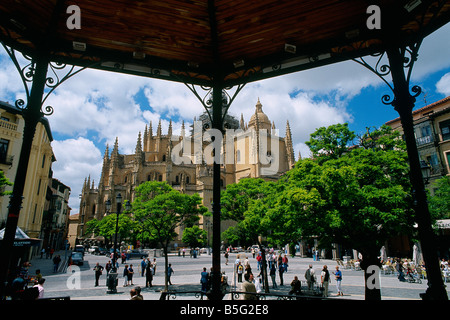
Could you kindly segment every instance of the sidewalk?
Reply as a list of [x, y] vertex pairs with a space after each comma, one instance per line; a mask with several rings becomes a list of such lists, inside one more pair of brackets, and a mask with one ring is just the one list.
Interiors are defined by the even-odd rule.
[[45, 255], [41, 259], [39, 254], [30, 261], [31, 265], [29, 269], [30, 274], [34, 274], [36, 270], [40, 270], [43, 277], [55, 274], [53, 271], [54, 268], [53, 259], [57, 254], [61, 257], [61, 261], [59, 265], [58, 272], [56, 273], [60, 273], [65, 272], [67, 267], [67, 263], [70, 257], [71, 251], [69, 250], [67, 251], [61, 250], [59, 251], [55, 251], [52, 258], [46, 258]]

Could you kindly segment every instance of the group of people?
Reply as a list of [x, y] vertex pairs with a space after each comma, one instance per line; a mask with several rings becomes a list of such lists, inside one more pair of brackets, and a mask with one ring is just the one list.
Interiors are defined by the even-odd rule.
[[[253, 293], [260, 293], [265, 286], [262, 280], [263, 274], [263, 257], [260, 251], [256, 256], [257, 268], [260, 272], [256, 277], [253, 275], [251, 267], [247, 256], [242, 263], [239, 254], [235, 262], [236, 274], [238, 283], [242, 283], [241, 288], [244, 293], [244, 299], [252, 299], [258, 296]], [[277, 270], [279, 277], [279, 285], [283, 287], [284, 283], [283, 275], [288, 269], [288, 257], [280, 253], [277, 255], [273, 252], [266, 253], [266, 266], [269, 270], [268, 274], [272, 281], [272, 288], [277, 289], [276, 276]], [[329, 294], [329, 286], [332, 277], [328, 268], [325, 264], [320, 272], [320, 285], [318, 283], [319, 279], [316, 275], [313, 267], [310, 264], [304, 275], [307, 285], [308, 290], [314, 290], [314, 286], [318, 284], [323, 296], [328, 298]], [[336, 269], [333, 273], [336, 284], [337, 293], [338, 297], [343, 295], [342, 286], [342, 272], [337, 264]], [[301, 294], [301, 282], [298, 278], [298, 276], [294, 276], [294, 279], [290, 282], [291, 288], [288, 294]], [[226, 253], [226, 258], [228, 258]]]
[[11, 298], [13, 300], [33, 300], [40, 299], [44, 298], [44, 289], [45, 277], [44, 279], [39, 269], [36, 269], [36, 276], [30, 276], [28, 270], [31, 265], [29, 262], [24, 262], [21, 267], [16, 270], [16, 274], [15, 278], [8, 282], [7, 289], [7, 293]]

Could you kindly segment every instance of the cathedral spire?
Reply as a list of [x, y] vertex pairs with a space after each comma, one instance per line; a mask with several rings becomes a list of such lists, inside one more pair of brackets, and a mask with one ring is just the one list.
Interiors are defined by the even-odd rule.
[[161, 124], [161, 119], [159, 119], [159, 121], [157, 129], [157, 136], [160, 137], [161, 137], [162, 133]]
[[172, 135], [172, 120], [170, 119], [168, 131], [168, 133], [169, 139]]
[[240, 129], [244, 130], [245, 129], [245, 125], [244, 120], [243, 113], [241, 113], [240, 125]]
[[295, 164], [295, 157], [294, 153], [292, 137], [291, 130], [289, 122], [289, 120], [287, 120], [286, 129], [286, 138], [285, 140], [286, 150], [289, 166], [291, 169]]
[[142, 151], [142, 147], [141, 132], [139, 132], [136, 145], [135, 151], [136, 155], [141, 153]]
[[181, 132], [181, 136], [184, 137], [185, 135], [185, 124], [183, 119], [182, 121]]

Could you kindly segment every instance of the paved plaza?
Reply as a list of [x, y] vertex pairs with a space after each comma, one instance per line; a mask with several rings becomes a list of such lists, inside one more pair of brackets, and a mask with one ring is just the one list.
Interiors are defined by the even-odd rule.
[[[145, 289], [145, 278], [140, 275], [140, 259], [127, 260], [127, 264], [132, 264], [135, 272], [133, 279], [134, 286], [123, 287], [123, 280], [122, 273], [124, 265], [120, 264], [119, 271], [119, 283], [116, 294], [107, 294], [106, 271], [100, 278], [99, 286], [95, 288], [95, 281], [93, 268], [97, 262], [104, 267], [109, 258], [102, 256], [98, 256], [86, 253], [83, 266], [77, 267], [69, 267], [67, 272], [53, 273], [53, 267], [51, 259], [41, 259], [37, 257], [31, 261], [32, 265], [29, 269], [30, 274], [34, 274], [36, 269], [40, 269], [43, 276], [46, 280], [44, 285], [46, 298], [69, 296], [71, 300], [126, 300], [130, 298], [129, 292], [132, 287], [141, 286], [144, 300], [158, 300], [161, 296], [161, 292], [164, 288], [164, 257], [156, 257], [157, 264], [156, 273], [153, 280], [153, 287]], [[209, 270], [211, 266], [212, 256], [207, 254], [203, 254], [195, 258], [183, 257], [176, 255], [169, 255], [169, 261], [174, 271], [171, 281], [173, 285], [169, 286], [171, 291], [201, 291], [200, 274], [204, 266]], [[394, 274], [385, 275], [380, 271], [380, 279], [382, 300], [421, 300], [419, 295], [425, 292], [427, 285], [427, 279], [423, 280], [421, 284], [417, 283], [400, 282]], [[316, 274], [320, 276], [323, 265], [327, 265], [330, 271], [335, 271], [336, 261], [324, 259], [315, 261], [311, 258], [290, 257], [288, 270], [284, 275], [284, 286], [279, 286], [279, 278], [277, 273], [276, 281], [278, 285], [278, 289], [273, 289], [270, 278], [269, 282], [270, 294], [288, 294], [293, 276], [298, 276], [299, 280], [305, 281], [304, 275], [310, 263], [312, 264]], [[341, 268], [343, 275], [342, 285], [344, 296], [336, 296], [335, 282], [333, 278], [329, 288], [330, 298], [338, 300], [343, 299], [364, 300], [364, 284], [363, 271]], [[221, 259], [221, 269], [228, 277], [228, 283], [233, 290], [240, 291], [240, 283], [236, 283], [233, 268], [236, 258], [236, 254], [231, 254], [227, 266], [223, 257]], [[246, 253], [254, 274], [258, 274], [256, 261], [250, 253]], [[188, 296], [177, 295], [176, 299], [197, 299], [192, 295]], [[61, 255], [64, 261], [65, 251], [55, 253]], [[224, 299], [230, 300], [232, 296], [226, 295]], [[447, 285], [447, 292], [450, 291]]]

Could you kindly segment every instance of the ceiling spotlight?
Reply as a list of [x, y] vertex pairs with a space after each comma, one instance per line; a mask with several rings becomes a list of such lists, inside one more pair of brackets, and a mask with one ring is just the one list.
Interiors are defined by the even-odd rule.
[[146, 55], [144, 52], [140, 52], [140, 51], [138, 52], [133, 52], [133, 58], [136, 59], [141, 60], [145, 59]]
[[73, 49], [77, 51], [84, 51], [82, 52], [86, 51], [86, 43], [79, 42], [75, 41], [73, 41]]
[[238, 60], [234, 62], [233, 63], [234, 67], [237, 68], [245, 66], [243, 65], [245, 64], [243, 59], [239, 59], [241, 60]]
[[290, 53], [295, 54], [296, 52], [296, 46], [294, 45], [289, 44], [285, 44], [284, 50], [286, 50], [284, 51]]

